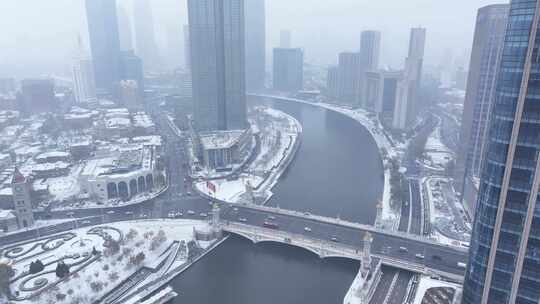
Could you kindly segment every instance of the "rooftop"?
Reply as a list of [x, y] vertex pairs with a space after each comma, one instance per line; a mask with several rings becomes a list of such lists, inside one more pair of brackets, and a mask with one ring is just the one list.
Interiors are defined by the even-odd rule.
[[199, 134], [202, 146], [205, 150], [222, 149], [226, 149], [231, 147], [235, 145], [246, 131], [247, 130], [231, 130], [227, 131], [222, 131], [202, 132]]

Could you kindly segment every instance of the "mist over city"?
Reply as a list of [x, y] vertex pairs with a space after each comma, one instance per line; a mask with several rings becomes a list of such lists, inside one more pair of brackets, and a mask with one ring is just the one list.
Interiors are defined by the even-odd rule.
[[457, 0], [451, 1], [415, 0], [1, 0], [0, 5], [0, 304], [176, 304], [540, 304], [540, 113], [540, 60], [540, 0]]

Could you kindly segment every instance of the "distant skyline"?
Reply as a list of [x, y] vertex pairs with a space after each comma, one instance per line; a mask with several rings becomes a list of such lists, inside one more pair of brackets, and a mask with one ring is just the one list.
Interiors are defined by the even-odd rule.
[[[407, 53], [409, 29], [420, 25], [427, 28], [426, 65], [436, 65], [442, 62], [449, 49], [455, 59], [465, 64], [471, 47], [475, 18], [479, 7], [503, 1], [475, 0], [436, 1], [430, 0], [411, 0], [407, 1], [389, 0], [370, 1], [366, 0], [336, 0], [330, 2], [326, 0], [267, 0], [267, 51], [278, 45], [280, 29], [292, 30], [292, 46], [304, 48], [306, 62], [326, 65], [337, 63], [338, 53], [344, 51], [357, 51], [359, 44], [361, 31], [372, 29], [382, 31], [381, 52], [381, 66], [402, 67]], [[18, 77], [33, 76], [50, 73], [69, 75], [71, 60], [75, 53], [77, 37], [79, 33], [87, 41], [88, 37], [83, 0], [2, 0], [0, 6], [0, 76], [14, 76]], [[161, 51], [169, 44], [171, 32], [177, 32], [179, 43], [183, 44], [182, 26], [187, 23], [187, 8], [185, 0], [152, 0], [157, 42]], [[131, 15], [132, 0], [118, 0], [128, 7], [127, 11]], [[167, 54], [166, 61], [172, 61], [170, 52], [162, 52]], [[183, 50], [178, 56], [183, 63]], [[267, 58], [268, 69], [271, 58]]]

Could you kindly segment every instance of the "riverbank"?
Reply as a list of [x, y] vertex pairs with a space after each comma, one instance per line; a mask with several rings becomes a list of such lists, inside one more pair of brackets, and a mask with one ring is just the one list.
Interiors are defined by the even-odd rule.
[[264, 204], [273, 196], [272, 189], [293, 160], [300, 143], [300, 136], [302, 132], [302, 126], [295, 118], [280, 111], [265, 107], [257, 107], [253, 122], [258, 128], [259, 148], [251, 163], [242, 170], [235, 179], [214, 179], [210, 181], [203, 181], [195, 182], [194, 186], [198, 193], [206, 197], [228, 203]]
[[384, 170], [384, 182], [381, 200], [381, 210], [377, 214], [376, 225], [390, 229], [398, 229], [395, 223], [399, 223], [400, 218], [400, 214], [399, 210], [393, 210], [391, 204], [391, 196], [390, 169], [387, 165], [387, 159], [399, 157], [399, 151], [405, 149], [405, 144], [396, 144], [389, 135], [385, 133], [384, 129], [379, 120], [370, 113], [361, 109], [354, 109], [327, 103], [315, 103], [300, 99], [280, 96], [261, 94], [249, 94], [249, 96], [266, 98], [305, 104], [326, 109], [346, 116], [361, 124], [370, 134], [379, 149], [379, 153], [383, 162]]

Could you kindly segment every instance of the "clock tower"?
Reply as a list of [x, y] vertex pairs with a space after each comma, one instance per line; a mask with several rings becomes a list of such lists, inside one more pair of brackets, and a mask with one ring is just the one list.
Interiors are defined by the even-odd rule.
[[27, 179], [16, 167], [13, 176], [11, 184], [12, 188], [12, 193], [19, 229], [32, 227], [34, 223], [30, 193], [30, 187]]

